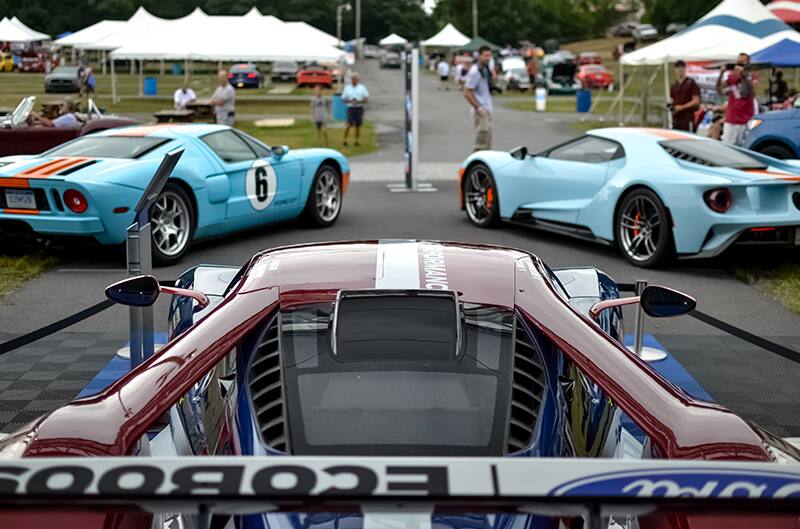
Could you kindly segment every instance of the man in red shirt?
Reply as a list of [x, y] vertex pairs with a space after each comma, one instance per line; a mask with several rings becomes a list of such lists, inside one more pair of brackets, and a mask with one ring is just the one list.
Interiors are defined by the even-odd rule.
[[735, 145], [741, 145], [743, 141], [747, 123], [755, 113], [755, 86], [758, 79], [750, 72], [750, 58], [748, 54], [742, 52], [738, 57], [735, 65], [729, 65], [721, 72], [716, 84], [717, 93], [727, 97], [727, 101], [722, 139], [724, 143]]
[[675, 61], [676, 82], [671, 85], [670, 92], [672, 115], [672, 128], [682, 130], [693, 131], [694, 127], [693, 113], [700, 107], [700, 89], [696, 82], [691, 78], [686, 76], [686, 63], [682, 60]]

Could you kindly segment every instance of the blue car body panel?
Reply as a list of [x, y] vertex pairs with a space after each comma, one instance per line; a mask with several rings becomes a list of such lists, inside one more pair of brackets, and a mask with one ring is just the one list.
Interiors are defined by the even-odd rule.
[[[44, 202], [31, 212], [1, 207], [5, 203], [0, 199], [0, 220], [22, 221], [39, 235], [90, 236], [103, 245], [124, 242], [126, 228], [133, 222], [134, 208], [164, 155], [174, 149], [183, 148], [184, 152], [170, 179], [183, 187], [194, 203], [196, 218], [195, 239], [220, 235], [298, 216], [303, 212], [316, 170], [326, 161], [336, 166], [343, 175], [350, 170], [347, 158], [333, 149], [297, 149], [276, 157], [263, 145], [263, 156], [232, 163], [224, 162], [201, 138], [208, 134], [230, 131], [229, 126], [196, 124], [190, 125], [130, 127], [100, 132], [91, 137], [118, 136], [162, 138], [164, 142], [136, 159], [106, 158], [55, 157], [47, 153], [35, 156], [14, 156], [0, 159], [0, 194], [7, 189], [41, 189]], [[86, 196], [89, 208], [83, 213], [74, 213], [55, 200], [68, 189], [78, 190]], [[263, 199], [255, 193], [253, 180], [259, 171], [263, 172], [270, 188]], [[73, 163], [68, 169], [47, 175], [47, 168]]]
[[[723, 167], [712, 167], [673, 157], [659, 143], [666, 139], [690, 139], [698, 141], [714, 141], [691, 134], [656, 129], [611, 128], [590, 130], [587, 136], [605, 139], [622, 146], [624, 156], [599, 163], [548, 158], [546, 154], [516, 159], [508, 152], [478, 151], [463, 161], [462, 170], [467, 171], [473, 164], [482, 163], [490, 169], [496, 184], [501, 219], [521, 222], [542, 221], [568, 227], [577, 235], [608, 244], [614, 243], [614, 211], [625, 193], [635, 187], [645, 187], [657, 194], [671, 215], [676, 252], [682, 256], [711, 256], [722, 252], [745, 231], [753, 227], [800, 227], [800, 208], [794, 205], [792, 195], [800, 190], [800, 171], [796, 165], [754, 152], [747, 152], [766, 165], [766, 171], [746, 171]], [[733, 207], [725, 213], [716, 213], [704, 203], [704, 192], [726, 186], [734, 195]]]
[[[637, 426], [548, 339], [533, 328], [525, 327], [526, 336], [539, 352], [545, 379], [545, 390], [531, 445], [508, 457], [643, 457], [649, 442]], [[235, 349], [235, 384], [228, 390], [234, 393], [230, 413], [226, 418], [233, 433], [232, 453], [240, 455], [284, 455], [263, 443], [258, 427], [249, 380], [257, 340], [253, 338]], [[169, 311], [169, 337], [174, 339], [201, 319], [223, 300], [228, 288], [237, 282], [238, 268], [201, 265], [181, 274], [175, 286], [200, 290], [209, 297], [211, 304], [199, 311], [191, 298], [173, 296]], [[612, 278], [596, 268], [553, 269], [552, 280], [562, 288], [563, 294], [576, 309], [585, 314], [594, 302], [620, 297], [618, 287]], [[344, 526], [359, 529], [364, 526], [363, 514], [303, 513], [281, 514], [262, 513], [237, 517], [237, 527], [251, 529], [285, 528], [300, 529], [337, 529]], [[479, 515], [432, 516], [432, 526], [484, 529], [521, 528], [554, 528], [558, 526], [554, 519], [531, 515], [504, 515], [491, 516]], [[180, 416], [188, 436], [201, 435], [210, 428], [208, 389], [209, 385], [205, 380], [195, 385], [183, 401], [198, 403], [190, 407], [182, 406]], [[621, 343], [624, 337], [621, 308], [617, 307], [603, 312], [598, 324], [607, 333]]]
[[759, 151], [770, 145], [778, 145], [785, 148], [792, 154], [791, 158], [800, 158], [800, 109], [787, 109], [789, 110], [772, 111], [759, 114], [754, 117], [754, 122], [761, 122], [747, 132], [743, 146], [748, 149]]

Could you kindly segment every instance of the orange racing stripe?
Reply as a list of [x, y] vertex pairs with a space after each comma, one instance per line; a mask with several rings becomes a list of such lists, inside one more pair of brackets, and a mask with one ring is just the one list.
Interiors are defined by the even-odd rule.
[[753, 169], [745, 169], [745, 172], [752, 174], [756, 174], [770, 177], [776, 179], [788, 181], [800, 181], [800, 176], [787, 173], [783, 173], [763, 170]]
[[39, 215], [40, 212], [37, 210], [15, 209], [10, 209], [0, 209], [0, 213], [13, 214]]
[[46, 178], [67, 169], [83, 163], [91, 159], [86, 157], [71, 157], [69, 158], [57, 158], [39, 166], [33, 167], [19, 173], [19, 176], [29, 178]]
[[672, 130], [655, 128], [642, 127], [640, 128], [636, 128], [635, 130], [655, 135], [668, 140], [675, 140], [696, 139], [695, 137], [689, 134]]
[[30, 187], [28, 178], [6, 177], [0, 177], [0, 187], [23, 188], [28, 188]]
[[155, 132], [172, 127], [179, 126], [181, 124], [171, 123], [164, 123], [160, 124], [146, 125], [123, 128], [114, 131], [109, 135], [118, 136], [143, 137]]

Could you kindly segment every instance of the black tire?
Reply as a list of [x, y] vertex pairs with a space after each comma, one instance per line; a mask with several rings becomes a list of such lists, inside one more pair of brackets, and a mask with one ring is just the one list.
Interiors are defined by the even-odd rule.
[[151, 210], [150, 215], [152, 247], [152, 256], [154, 264], [162, 266], [173, 264], [179, 261], [191, 246], [195, 229], [196, 219], [193, 203], [183, 188], [172, 182], [166, 184]]
[[470, 167], [463, 176], [462, 189], [464, 204], [468, 219], [473, 225], [483, 228], [495, 227], [500, 221], [497, 187], [491, 171], [486, 165], [479, 163]]
[[666, 264], [675, 257], [675, 249], [670, 218], [667, 210], [657, 195], [648, 188], [638, 188], [623, 197], [620, 202], [615, 215], [614, 224], [615, 239], [620, 251], [627, 260], [636, 266], [650, 268]]
[[339, 170], [331, 164], [322, 164], [317, 171], [310, 187], [306, 204], [302, 216], [303, 220], [310, 226], [322, 228], [332, 226], [336, 221], [341, 212], [343, 195], [342, 186], [342, 176]]
[[789, 159], [796, 158], [796, 155], [792, 151], [792, 150], [785, 146], [780, 144], [771, 144], [757, 150], [764, 155], [773, 157], [779, 159]]

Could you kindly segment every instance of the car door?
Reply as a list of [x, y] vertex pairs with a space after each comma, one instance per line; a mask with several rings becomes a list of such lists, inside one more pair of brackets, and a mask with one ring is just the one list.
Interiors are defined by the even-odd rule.
[[526, 159], [525, 168], [515, 177], [519, 180], [515, 187], [530, 189], [524, 195], [532, 198], [531, 202], [523, 205], [531, 210], [535, 218], [573, 224], [577, 224], [578, 212], [590, 202], [606, 183], [610, 164], [624, 157], [624, 151], [619, 143], [606, 139], [588, 135], [555, 147], [539, 155]]
[[244, 227], [270, 221], [279, 220], [296, 214], [300, 190], [301, 168], [298, 161], [284, 156], [275, 156], [267, 146], [250, 137], [230, 128], [205, 135], [201, 139], [217, 156], [229, 181], [231, 191], [226, 210], [226, 219], [238, 227]]

